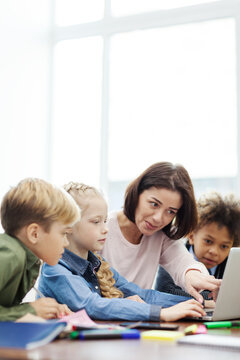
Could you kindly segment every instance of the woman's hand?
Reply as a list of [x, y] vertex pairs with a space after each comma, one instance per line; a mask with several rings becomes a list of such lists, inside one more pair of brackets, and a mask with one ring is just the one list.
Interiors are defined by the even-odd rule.
[[37, 315], [45, 319], [49, 319], [60, 318], [64, 316], [64, 315], [68, 315], [72, 313], [70, 309], [64, 304], [59, 304], [55, 299], [49, 298], [45, 297], [47, 298], [41, 298], [35, 301], [30, 303], [31, 305], [35, 310]]
[[160, 316], [160, 320], [165, 321], [174, 321], [178, 320], [187, 316], [190, 317], [198, 317], [206, 315], [205, 311], [203, 309], [203, 305], [202, 305], [197, 301], [193, 299], [192, 299], [180, 303], [171, 307], [167, 308], [162, 308], [161, 311]]
[[221, 280], [220, 279], [216, 279], [214, 276], [210, 275], [204, 274], [197, 270], [188, 270], [185, 276], [185, 283], [187, 292], [200, 302], [202, 303], [203, 301], [203, 297], [199, 293], [199, 291], [204, 290], [210, 290], [214, 301], [216, 301], [217, 295], [221, 284]]
[[127, 299], [138, 302], [142, 303], [146, 303], [137, 295], [133, 295], [125, 298]]

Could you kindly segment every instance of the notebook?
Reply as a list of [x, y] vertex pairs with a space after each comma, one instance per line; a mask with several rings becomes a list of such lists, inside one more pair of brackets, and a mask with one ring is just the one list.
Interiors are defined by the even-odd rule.
[[85, 310], [86, 309], [83, 309], [69, 315], [64, 316], [58, 321], [62, 322], [63, 321], [70, 325], [80, 326], [84, 328], [97, 328], [98, 326], [98, 324], [96, 323], [90, 318]]
[[212, 347], [225, 348], [239, 351], [240, 347], [240, 338], [238, 337], [230, 336], [208, 335], [209, 334], [204, 335], [200, 334], [201, 335], [186, 336], [179, 339], [177, 341], [178, 344], [194, 345]]
[[214, 309], [204, 309], [207, 315], [202, 317], [195, 317], [190, 319], [209, 321], [214, 321], [236, 319], [240, 319], [240, 283], [238, 275], [240, 274], [240, 248], [233, 247], [230, 251], [225, 269], [224, 274]]
[[6, 322], [0, 322], [0, 347], [9, 348], [20, 348], [29, 350], [46, 344], [55, 339], [66, 326], [66, 322], [48, 322], [40, 323], [34, 322], [35, 323], [26, 322], [28, 323]]
[[63, 316], [59, 321], [59, 322], [63, 321], [67, 323], [68, 325], [77, 327], [79, 329], [77, 330], [84, 329], [103, 329], [105, 328], [118, 329], [123, 327], [115, 324], [106, 324], [108, 323], [102, 324], [98, 324], [91, 319], [88, 315], [84, 308], [83, 309], [69, 315]]

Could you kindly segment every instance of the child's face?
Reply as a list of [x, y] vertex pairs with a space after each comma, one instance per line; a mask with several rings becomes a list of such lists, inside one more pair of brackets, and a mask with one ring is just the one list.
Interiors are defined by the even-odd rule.
[[63, 254], [65, 247], [69, 245], [69, 242], [67, 238], [68, 233], [72, 230], [70, 227], [63, 224], [59, 222], [54, 222], [51, 227], [49, 232], [45, 232], [41, 226], [39, 229], [39, 234], [40, 234], [38, 243], [36, 247], [36, 255], [49, 265], [56, 265]]
[[215, 222], [206, 225], [200, 229], [191, 236], [189, 240], [190, 244], [194, 245], [194, 252], [199, 261], [203, 263], [209, 269], [223, 262], [228, 255], [233, 244], [233, 240], [230, 236], [228, 230], [225, 226], [221, 227]]
[[70, 236], [71, 238], [71, 243], [73, 242], [82, 257], [86, 258], [88, 251], [99, 251], [103, 249], [104, 244], [106, 240], [106, 236], [108, 231], [106, 224], [107, 218], [107, 205], [104, 199], [100, 196], [93, 196], [87, 202], [87, 206], [83, 210], [80, 221], [74, 225], [72, 233]]

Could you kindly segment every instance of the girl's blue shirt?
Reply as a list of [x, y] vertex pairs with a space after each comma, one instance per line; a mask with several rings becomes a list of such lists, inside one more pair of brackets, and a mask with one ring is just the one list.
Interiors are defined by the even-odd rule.
[[[62, 258], [56, 266], [50, 266], [45, 263], [42, 268], [39, 284], [40, 291], [46, 296], [55, 298], [60, 303], [67, 304], [72, 311], [77, 311], [84, 308], [90, 317], [94, 319], [104, 320], [155, 321], [159, 321], [160, 315], [161, 307], [169, 307], [186, 300], [189, 300], [189, 297], [175, 295], [158, 292], [160, 291], [142, 289], [134, 283], [129, 282], [111, 267], [115, 281], [115, 286], [122, 291], [124, 295], [124, 299], [118, 298], [109, 299], [101, 296], [101, 292], [96, 274], [101, 264], [100, 260], [90, 251], [86, 260], [73, 253], [66, 248]], [[142, 303], [126, 299], [127, 296], [138, 295], [146, 302]]]

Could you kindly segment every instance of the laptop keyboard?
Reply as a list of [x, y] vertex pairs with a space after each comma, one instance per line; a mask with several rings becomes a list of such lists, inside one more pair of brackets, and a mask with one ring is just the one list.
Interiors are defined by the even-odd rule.
[[205, 308], [206, 315], [202, 317], [186, 317], [185, 319], [191, 320], [206, 321], [211, 321], [212, 319], [213, 314], [213, 310], [206, 310]]
[[213, 311], [206, 311], [206, 315], [209, 316], [213, 316]]

